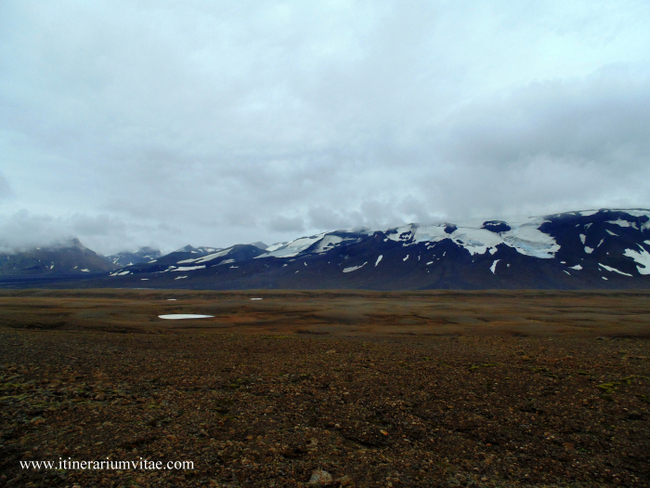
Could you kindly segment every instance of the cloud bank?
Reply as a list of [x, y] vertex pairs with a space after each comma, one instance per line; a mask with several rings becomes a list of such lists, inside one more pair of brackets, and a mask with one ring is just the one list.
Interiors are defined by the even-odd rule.
[[170, 250], [186, 244], [220, 246], [261, 240], [270, 243], [324, 230], [360, 227], [380, 228], [408, 222], [538, 214], [596, 207], [649, 207], [650, 64], [648, 58], [650, 9], [640, 2], [513, 2], [380, 1], [163, 2], [117, 0], [109, 2], [2, 2], [0, 13], [0, 240], [6, 247], [37, 244], [74, 235], [91, 248], [106, 254], [147, 244]]

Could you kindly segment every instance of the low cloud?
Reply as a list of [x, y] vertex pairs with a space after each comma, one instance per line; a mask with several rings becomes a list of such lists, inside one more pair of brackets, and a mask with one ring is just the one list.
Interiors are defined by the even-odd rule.
[[0, 250], [3, 252], [15, 252], [45, 245], [52, 245], [72, 239], [75, 236], [70, 227], [59, 219], [46, 215], [33, 215], [24, 210], [3, 219], [0, 225]]
[[[83, 244], [91, 249], [107, 255], [126, 250], [135, 250], [143, 245], [158, 246], [161, 241], [165, 242], [169, 241], [174, 229], [164, 225], [156, 227], [128, 224], [114, 217], [103, 215], [94, 215], [76, 214], [65, 217], [55, 217], [45, 214], [34, 214], [24, 209], [13, 214], [4, 216], [0, 225], [0, 252], [11, 253], [42, 247], [65, 245], [77, 237]], [[171, 247], [165, 247], [165, 251], [171, 251]], [[183, 242], [181, 237], [176, 243]]]

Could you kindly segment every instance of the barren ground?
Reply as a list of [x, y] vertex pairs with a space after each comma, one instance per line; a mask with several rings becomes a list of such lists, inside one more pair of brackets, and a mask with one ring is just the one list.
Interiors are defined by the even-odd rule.
[[[323, 469], [332, 475], [332, 486], [549, 487], [650, 486], [650, 292], [356, 292], [215, 292], [126, 290], [62, 291], [0, 291], [0, 486], [139, 487], [196, 486], [231, 487], [306, 486], [315, 470]], [[108, 459], [116, 461], [193, 461], [194, 470], [141, 470], [22, 469], [20, 461], [51, 460], [99, 461]], [[215, 315], [201, 320], [163, 321], [158, 314], [191, 313]]]

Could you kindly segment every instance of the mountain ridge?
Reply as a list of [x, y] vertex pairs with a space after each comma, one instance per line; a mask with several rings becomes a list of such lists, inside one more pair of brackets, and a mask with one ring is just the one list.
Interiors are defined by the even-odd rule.
[[365, 289], [388, 290], [451, 289], [513, 289], [530, 288], [553, 289], [601, 289], [650, 288], [650, 209], [600, 209], [568, 212], [530, 218], [516, 222], [495, 219], [479, 220], [463, 224], [444, 222], [426, 225], [413, 223], [384, 230], [359, 229], [324, 232], [261, 248], [258, 244], [238, 244], [225, 248], [196, 248], [187, 246], [164, 256], [107, 271], [106, 275], [80, 281], [79, 286], [214, 289]]

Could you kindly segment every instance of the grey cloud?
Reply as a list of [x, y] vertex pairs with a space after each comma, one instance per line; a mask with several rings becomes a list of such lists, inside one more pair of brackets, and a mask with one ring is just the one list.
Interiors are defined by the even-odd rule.
[[334, 228], [393, 226], [408, 222], [518, 211], [540, 213], [610, 203], [650, 206], [650, 197], [644, 186], [650, 131], [648, 65], [644, 52], [650, 41], [647, 12], [631, 1], [600, 3], [470, 1], [220, 2], [216, 5], [199, 1], [161, 2], [117, 0], [113, 2], [1, 2], [0, 17], [0, 164], [16, 198], [3, 200], [8, 216], [25, 207], [25, 237], [47, 208], [52, 221], [39, 223], [44, 235], [73, 233], [102, 252], [112, 252], [121, 243], [130, 246], [153, 244], [168, 249], [190, 243], [225, 247], [236, 242], [279, 241]]
[[84, 236], [103, 237], [109, 236], [117, 234], [123, 236], [126, 230], [126, 225], [120, 221], [107, 215], [90, 216], [77, 214], [71, 217], [70, 221], [73, 231], [78, 235]]
[[300, 217], [290, 217], [278, 216], [270, 220], [270, 229], [276, 232], [301, 232], [305, 230], [304, 220]]
[[10, 185], [8, 180], [0, 172], [0, 201], [13, 197], [15, 195]]
[[629, 162], [636, 164], [650, 155], [650, 142], [647, 136], [650, 131], [650, 72], [634, 73], [624, 67], [611, 66], [583, 79], [533, 83], [524, 88], [487, 101], [483, 100], [466, 105], [450, 121], [446, 139], [442, 141], [443, 155], [451, 162], [470, 162], [476, 164], [510, 165], [514, 163], [527, 161], [531, 157], [541, 156], [602, 164], [623, 163]]
[[350, 223], [349, 219], [342, 215], [337, 211], [331, 208], [320, 205], [316, 205], [308, 210], [310, 226], [314, 228], [325, 229], [330, 229], [334, 230], [348, 228]]
[[429, 141], [436, 150], [422, 175], [432, 183], [428, 206], [453, 216], [529, 213], [535, 214], [596, 206], [607, 206], [609, 201], [625, 206], [635, 206], [637, 202], [647, 202], [648, 193], [642, 183], [649, 174], [646, 162], [650, 156], [650, 144], [647, 136], [650, 132], [650, 71], [623, 66], [610, 66], [584, 77], [554, 81], [532, 83], [523, 88], [503, 93], [488, 100], [481, 99], [468, 103], [450, 115], [448, 119], [428, 132]]

